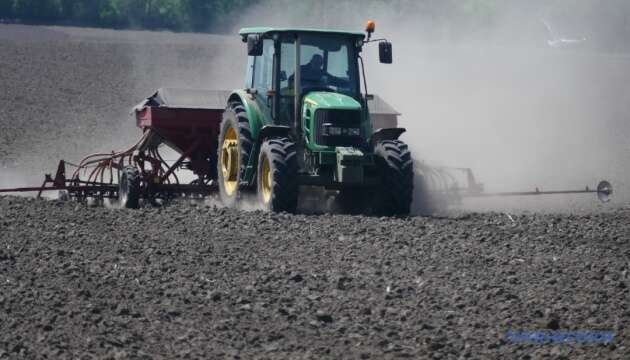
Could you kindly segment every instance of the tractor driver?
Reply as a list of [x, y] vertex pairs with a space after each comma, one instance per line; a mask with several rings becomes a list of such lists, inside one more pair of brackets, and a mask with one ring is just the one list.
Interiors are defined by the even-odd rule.
[[323, 57], [318, 54], [314, 54], [311, 59], [308, 63], [300, 66], [302, 80], [306, 82], [321, 82], [326, 74], [323, 69]]
[[[318, 54], [314, 54], [308, 63], [300, 66], [301, 81], [304, 87], [313, 87], [322, 86], [326, 87], [330, 85], [335, 86], [343, 86], [344, 84], [343, 80], [336, 77], [323, 70], [324, 60], [322, 55]], [[289, 79], [289, 86], [293, 86], [293, 75], [291, 75]]]

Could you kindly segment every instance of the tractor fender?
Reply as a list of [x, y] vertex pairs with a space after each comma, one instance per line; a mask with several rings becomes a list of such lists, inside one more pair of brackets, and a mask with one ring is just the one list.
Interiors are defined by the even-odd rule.
[[256, 141], [258, 147], [267, 139], [274, 137], [289, 137], [291, 128], [287, 126], [275, 125], [266, 125], [261, 128]]
[[242, 182], [246, 186], [253, 186], [255, 183], [258, 158], [261, 142], [262, 144], [261, 130], [267, 127], [272, 121], [266, 117], [264, 112], [260, 107], [253, 96], [253, 95], [243, 90], [234, 90], [228, 98], [228, 103], [233, 102], [240, 102], [245, 109], [250, 127], [251, 134], [255, 144], [252, 149], [248, 163], [246, 167]]
[[368, 142], [372, 148], [379, 142], [385, 140], [396, 140], [407, 130], [404, 128], [380, 128], [375, 131], [370, 137]]
[[238, 102], [242, 104], [245, 109], [249, 123], [252, 136], [253, 139], [258, 139], [260, 129], [269, 122], [264, 113], [252, 96], [243, 90], [234, 90], [228, 98], [228, 103], [233, 102]]

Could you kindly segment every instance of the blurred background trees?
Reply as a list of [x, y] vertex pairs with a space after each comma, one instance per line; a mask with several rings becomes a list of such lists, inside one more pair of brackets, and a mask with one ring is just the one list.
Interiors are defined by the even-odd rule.
[[[630, 42], [624, 40], [630, 37], [630, 1], [625, 0], [386, 0], [0, 0], [0, 21], [33, 24], [50, 24], [118, 28], [205, 32], [226, 32], [241, 19], [243, 14], [254, 8], [254, 23], [269, 25], [271, 20], [262, 9], [281, 9], [277, 15], [299, 19], [317, 19], [317, 23], [323, 27], [337, 25], [345, 19], [351, 18], [359, 9], [362, 13], [382, 14], [384, 9], [390, 14], [405, 16], [417, 14], [419, 24], [429, 22], [454, 38], [476, 34], [482, 37], [483, 31], [503, 22], [508, 24], [507, 34], [516, 38], [533, 29], [508, 29], [515, 19], [529, 19], [527, 24], [537, 31], [544, 31], [542, 20], [552, 23], [564, 36], [587, 36], [599, 50], [614, 51], [630, 51]], [[250, 20], [253, 14], [249, 11]]]
[[36, 24], [61, 24], [119, 28], [156, 29], [167, 29], [177, 31], [211, 31], [218, 27], [227, 23], [226, 19], [234, 9], [258, 2], [255, 0], [0, 0], [0, 20]]

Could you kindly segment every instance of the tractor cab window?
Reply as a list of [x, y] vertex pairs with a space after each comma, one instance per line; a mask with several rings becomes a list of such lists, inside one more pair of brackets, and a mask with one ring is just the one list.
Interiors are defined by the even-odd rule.
[[271, 117], [271, 104], [267, 101], [269, 91], [273, 90], [273, 73], [274, 51], [274, 41], [270, 39], [263, 39], [263, 53], [259, 56], [250, 56], [248, 61], [247, 76], [246, 82], [247, 88], [256, 90], [256, 96], [260, 104], [268, 104], [268, 106], [262, 106], [261, 110]]
[[254, 87], [260, 95], [266, 96], [267, 91], [272, 90], [273, 70], [273, 66], [274, 44], [272, 39], [265, 39], [263, 42], [263, 54], [260, 56], [256, 56], [254, 60]]
[[[355, 98], [359, 98], [359, 86], [358, 69], [352, 41], [344, 37], [324, 34], [300, 34], [300, 58], [299, 62], [300, 76], [300, 93], [304, 95], [312, 91], [328, 91], [342, 93]], [[295, 39], [291, 36], [286, 36], [280, 44], [281, 54], [279, 81], [280, 99], [279, 118], [282, 123], [292, 124], [294, 120], [294, 109], [296, 58]]]
[[[300, 72], [301, 92], [306, 93], [312, 91], [332, 91], [342, 93], [354, 97], [358, 97], [358, 77], [356, 60], [353, 55], [352, 42], [347, 39], [333, 35], [305, 34], [301, 36], [300, 59]], [[290, 78], [289, 83], [294, 79], [294, 73]]]
[[280, 59], [280, 74], [279, 79], [280, 83], [279, 116], [278, 124], [285, 125], [289, 125], [293, 124], [294, 118], [294, 97], [293, 78], [289, 79], [287, 74], [293, 74], [296, 66], [295, 61], [295, 42], [293, 38], [285, 37], [280, 44]]

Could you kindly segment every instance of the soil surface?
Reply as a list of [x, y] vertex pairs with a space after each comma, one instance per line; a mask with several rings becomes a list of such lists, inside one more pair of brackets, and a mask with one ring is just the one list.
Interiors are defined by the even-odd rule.
[[[628, 307], [630, 209], [586, 215], [511, 215], [495, 213], [474, 213], [444, 217], [383, 218], [337, 215], [295, 215], [248, 212], [198, 204], [176, 204], [163, 208], [146, 208], [137, 211], [87, 207], [70, 202], [1, 197], [0, 202], [0, 307], [0, 354], [6, 357], [172, 357], [355, 358], [405, 357], [443, 359], [472, 358], [608, 358], [628, 359], [630, 311]], [[508, 331], [542, 331], [613, 330], [613, 344], [532, 345], [512, 344], [506, 336]]]
[[[176, 202], [165, 207], [128, 210], [92, 207], [71, 202], [6, 196], [0, 198], [0, 358], [294, 358], [563, 359], [630, 359], [629, 307], [630, 263], [630, 208], [622, 204], [605, 207], [593, 201], [591, 206], [532, 213], [524, 210], [526, 203], [511, 204], [514, 213], [454, 211], [438, 216], [391, 218], [339, 215], [289, 215], [221, 208], [208, 203]], [[139, 134], [127, 110], [162, 85], [220, 89], [239, 87], [243, 64], [238, 61], [223, 63], [216, 55], [234, 51], [234, 59], [245, 59], [239, 38], [204, 35], [0, 25], [0, 141], [0, 186], [39, 184], [42, 172], [53, 171], [57, 159], [77, 160], [81, 154], [122, 148], [135, 140]], [[525, 331], [613, 331], [614, 338], [611, 344], [515, 344], [507, 333]], [[210, 60], [221, 66], [205, 67]]]

